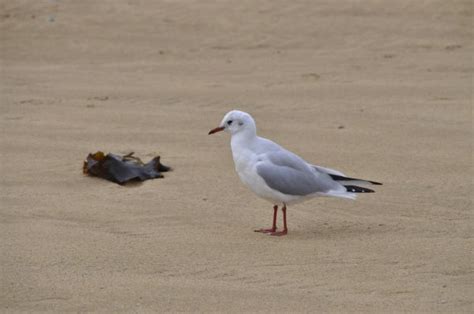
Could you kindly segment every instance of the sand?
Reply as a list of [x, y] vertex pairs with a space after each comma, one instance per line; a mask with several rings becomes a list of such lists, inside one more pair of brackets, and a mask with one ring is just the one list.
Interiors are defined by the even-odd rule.
[[[472, 34], [472, 3], [468, 1], [110, 1], [1, 1], [1, 209], [0, 214], [1, 312], [211, 312], [473, 312], [472, 225]], [[227, 111], [237, 108], [253, 114], [260, 133], [317, 164], [338, 169], [349, 175], [384, 182], [375, 194], [360, 196], [357, 201], [319, 198], [288, 208], [289, 235], [279, 238], [252, 232], [271, 225], [272, 205], [252, 195], [240, 182], [233, 168], [228, 134], [207, 135]], [[161, 154], [163, 163], [175, 168], [165, 178], [124, 187], [80, 173], [85, 155], [98, 150], [119, 153], [133, 152], [146, 160]]]

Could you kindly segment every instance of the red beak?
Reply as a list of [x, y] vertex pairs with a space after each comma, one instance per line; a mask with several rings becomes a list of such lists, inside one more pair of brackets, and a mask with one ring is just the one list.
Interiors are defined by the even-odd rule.
[[208, 135], [210, 135], [220, 131], [222, 131], [226, 128], [224, 127], [218, 127], [216, 128], [215, 128], [209, 131]]

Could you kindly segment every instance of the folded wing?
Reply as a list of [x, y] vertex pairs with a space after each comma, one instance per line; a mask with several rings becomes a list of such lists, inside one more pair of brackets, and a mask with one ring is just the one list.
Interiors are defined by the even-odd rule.
[[287, 151], [278, 151], [267, 154], [261, 161], [257, 163], [257, 172], [263, 179], [269, 187], [284, 194], [291, 195], [305, 196], [316, 193], [327, 193], [331, 191], [336, 191], [345, 192], [346, 190], [342, 185], [336, 182], [326, 173], [319, 173], [313, 170], [304, 160], [292, 153]]

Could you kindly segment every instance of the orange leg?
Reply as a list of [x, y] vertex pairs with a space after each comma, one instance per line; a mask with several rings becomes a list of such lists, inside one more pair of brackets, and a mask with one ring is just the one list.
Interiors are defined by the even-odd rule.
[[[268, 233], [272, 234], [276, 232], [277, 226], [276, 228], [276, 223], [278, 207], [277, 205], [274, 205], [273, 210], [274, 208], [273, 220], [273, 224], [271, 229], [262, 229], [254, 230], [255, 232]], [[285, 219], [285, 229], [286, 227], [286, 217]]]
[[270, 235], [275, 236], [282, 236], [287, 234], [288, 232], [286, 216], [286, 204], [284, 204], [282, 208], [283, 216], [283, 220], [284, 228], [282, 231], [278, 231], [278, 233], [276, 230], [270, 233]]

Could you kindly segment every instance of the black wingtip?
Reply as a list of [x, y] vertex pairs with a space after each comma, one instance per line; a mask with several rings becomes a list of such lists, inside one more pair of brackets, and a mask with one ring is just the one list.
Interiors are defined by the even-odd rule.
[[374, 185], [384, 185], [382, 183], [374, 181], [367, 181]]
[[373, 193], [376, 191], [367, 188], [351, 185], [344, 185], [346, 188], [347, 192], [356, 193]]
[[330, 174], [329, 175], [333, 180], [338, 181], [364, 181], [370, 183], [374, 185], [381, 185], [383, 184], [379, 182], [362, 179], [347, 177], [342, 176], [338, 175]]

